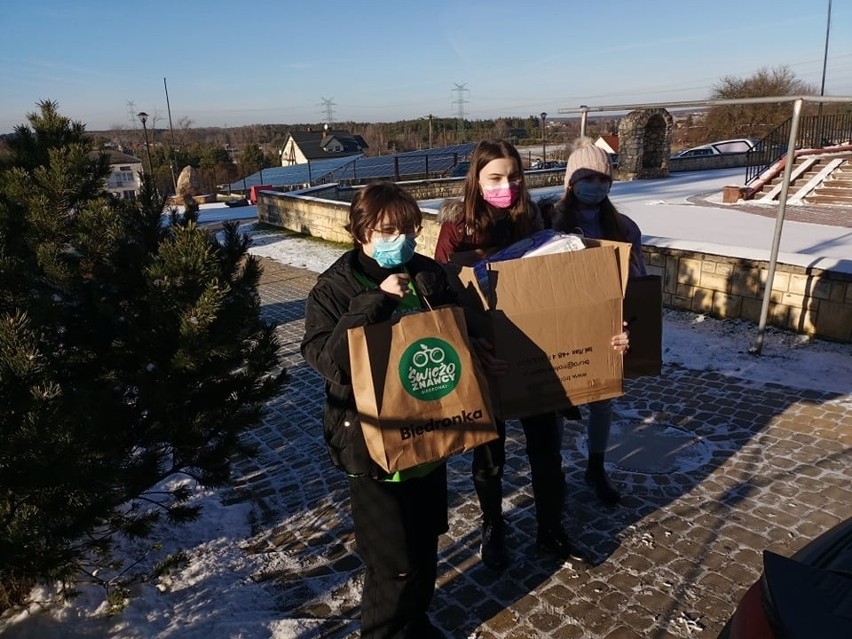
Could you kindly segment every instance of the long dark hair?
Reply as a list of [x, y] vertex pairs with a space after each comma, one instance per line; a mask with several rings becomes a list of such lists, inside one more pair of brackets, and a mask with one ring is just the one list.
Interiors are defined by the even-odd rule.
[[482, 140], [477, 144], [472, 155], [464, 186], [463, 219], [466, 234], [473, 235], [477, 232], [486, 233], [495, 220], [495, 209], [483, 199], [479, 183], [479, 176], [484, 167], [491, 161], [502, 158], [514, 160], [518, 170], [520, 190], [517, 200], [508, 210], [512, 231], [513, 240], [525, 238], [535, 230], [535, 209], [529, 197], [524, 175], [521, 157], [515, 146], [508, 142], [500, 140]]
[[[607, 195], [599, 206], [600, 225], [605, 239], [617, 241], [628, 242], [628, 233], [621, 214]], [[581, 205], [573, 191], [568, 189], [556, 205], [553, 223], [554, 229], [565, 232], [573, 232], [580, 226], [577, 216], [577, 211]]]

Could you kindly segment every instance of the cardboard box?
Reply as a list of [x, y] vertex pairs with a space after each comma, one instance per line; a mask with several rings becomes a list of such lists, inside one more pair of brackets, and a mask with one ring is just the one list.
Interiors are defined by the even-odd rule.
[[646, 376], [660, 376], [662, 366], [662, 278], [656, 274], [631, 278], [628, 283], [623, 308], [623, 316], [629, 324], [630, 340], [630, 350], [624, 357], [624, 378], [632, 378]]
[[[611, 348], [611, 337], [621, 331], [622, 307], [627, 281], [630, 245], [626, 243], [586, 239], [587, 248], [580, 251], [494, 262], [488, 265], [489, 291], [481, 290], [471, 265], [457, 265], [449, 270], [457, 276], [457, 285], [469, 304], [481, 308], [487, 317], [495, 356], [509, 362], [509, 373], [492, 380], [492, 397], [501, 418], [521, 417], [622, 395], [622, 357]], [[463, 255], [458, 261], [470, 263], [478, 255]]]

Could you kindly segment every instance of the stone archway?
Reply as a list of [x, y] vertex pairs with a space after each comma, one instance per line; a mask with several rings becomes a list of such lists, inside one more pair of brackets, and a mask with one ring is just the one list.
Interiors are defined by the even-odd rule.
[[619, 152], [617, 177], [624, 180], [643, 179], [664, 177], [668, 175], [668, 160], [670, 153], [673, 118], [665, 108], [634, 110], [622, 119], [619, 125]]

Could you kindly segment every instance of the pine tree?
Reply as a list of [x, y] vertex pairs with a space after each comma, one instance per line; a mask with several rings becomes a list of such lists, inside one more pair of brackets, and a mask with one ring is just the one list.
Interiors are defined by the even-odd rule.
[[163, 515], [176, 524], [198, 514], [185, 503], [190, 493], [184, 486], [156, 494], [150, 492], [164, 479], [179, 473], [211, 486], [227, 482], [233, 456], [245, 450], [239, 435], [258, 422], [263, 403], [278, 389], [277, 346], [272, 327], [261, 320], [258, 291], [260, 268], [235, 224], [225, 225], [222, 242], [197, 225], [197, 207], [190, 206], [182, 219], [173, 214], [171, 224], [161, 222], [165, 202], [148, 179], [136, 201], [113, 201], [104, 190], [108, 159], [94, 152], [82, 125], [60, 115], [56, 103], [44, 100], [9, 140], [9, 155], [0, 168], [0, 469], [0, 610], [37, 580], [71, 579], [95, 551], [107, 553], [115, 532], [144, 536]]

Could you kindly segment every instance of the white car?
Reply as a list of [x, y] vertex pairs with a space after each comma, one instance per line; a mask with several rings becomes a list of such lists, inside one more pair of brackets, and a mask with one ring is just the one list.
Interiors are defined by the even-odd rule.
[[679, 151], [670, 157], [675, 158], [702, 157], [730, 153], [743, 153], [748, 151], [758, 144], [759, 140], [748, 138], [742, 138], [719, 141], [696, 147]]

